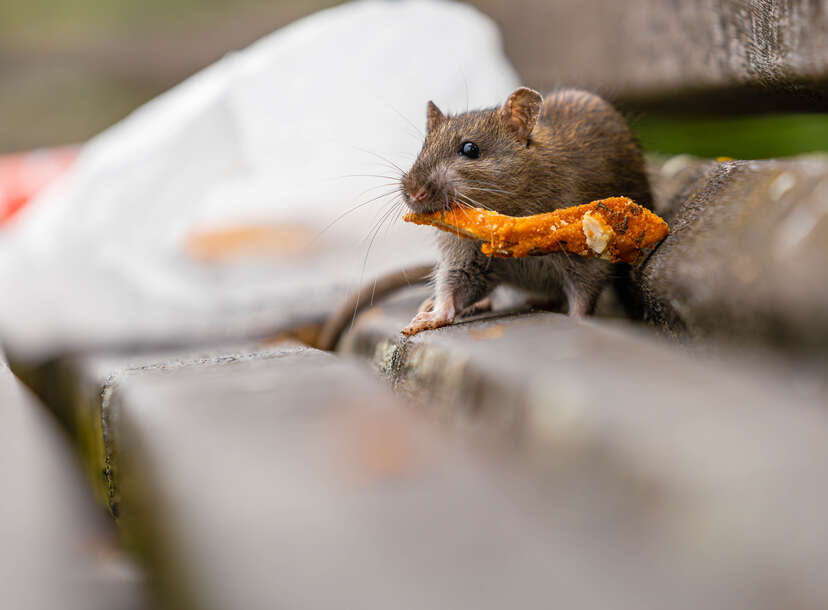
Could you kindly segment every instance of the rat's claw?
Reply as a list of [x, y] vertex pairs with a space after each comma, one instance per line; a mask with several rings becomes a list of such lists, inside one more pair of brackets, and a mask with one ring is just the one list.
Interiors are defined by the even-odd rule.
[[419, 311], [408, 326], [401, 331], [402, 335], [409, 336], [419, 333], [424, 330], [430, 330], [449, 325], [454, 321], [456, 314], [452, 296], [449, 295], [443, 298], [437, 297], [433, 301], [431, 310], [425, 311]]
[[407, 327], [401, 330], [402, 335], [411, 336], [425, 330], [430, 330], [446, 326], [452, 323], [454, 319], [449, 319], [448, 317], [435, 314], [436, 313], [432, 311], [418, 313]]

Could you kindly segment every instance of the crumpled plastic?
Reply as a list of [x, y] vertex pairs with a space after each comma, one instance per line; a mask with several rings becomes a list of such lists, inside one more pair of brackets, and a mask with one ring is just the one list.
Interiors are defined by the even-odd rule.
[[[519, 82], [503, 53], [498, 28], [476, 9], [454, 2], [412, 0], [400, 2], [353, 2], [309, 16], [229, 55], [147, 104], [85, 145], [73, 169], [22, 210], [0, 235], [0, 294], [15, 296], [0, 301], [0, 337], [19, 315], [48, 333], [133, 333], [155, 319], [185, 317], [192, 311], [214, 317], [301, 297], [322, 302], [332, 286], [350, 284], [402, 265], [437, 258], [431, 234], [398, 221], [402, 208], [389, 212], [372, 242], [372, 231], [390, 208], [399, 172], [411, 164], [422, 143], [427, 99], [449, 112], [499, 104]], [[258, 224], [307, 227], [315, 238], [305, 256], [270, 256], [250, 262], [205, 263], [188, 256], [187, 244], [193, 233]]]

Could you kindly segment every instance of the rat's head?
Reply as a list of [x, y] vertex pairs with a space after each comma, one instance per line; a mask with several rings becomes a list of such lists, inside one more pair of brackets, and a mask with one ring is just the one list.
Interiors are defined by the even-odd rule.
[[421, 152], [411, 168], [401, 179], [401, 189], [404, 200], [413, 211], [422, 213], [448, 208], [455, 204], [487, 208], [506, 213], [513, 211], [515, 201], [523, 191], [522, 184], [527, 180], [533, 155], [531, 134], [541, 110], [542, 99], [539, 93], [527, 88], [520, 88], [512, 93], [504, 105], [499, 108], [468, 112], [454, 116], [446, 116], [429, 100], [427, 107], [427, 134]]

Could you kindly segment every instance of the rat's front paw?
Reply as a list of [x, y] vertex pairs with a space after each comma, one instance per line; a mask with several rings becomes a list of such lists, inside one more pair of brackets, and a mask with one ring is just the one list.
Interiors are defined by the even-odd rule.
[[425, 330], [430, 330], [449, 325], [453, 322], [455, 316], [450, 316], [443, 312], [425, 311], [417, 314], [406, 328], [402, 329], [401, 333], [406, 336], [411, 336]]

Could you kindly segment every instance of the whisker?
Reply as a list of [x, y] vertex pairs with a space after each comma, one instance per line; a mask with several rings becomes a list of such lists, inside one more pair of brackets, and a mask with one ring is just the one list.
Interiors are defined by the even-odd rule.
[[463, 214], [468, 221], [471, 222], [471, 218], [469, 215], [467, 210], [472, 208], [470, 208], [466, 206], [460, 206], [459, 209]]
[[370, 237], [372, 242], [382, 224], [394, 210], [397, 203], [394, 199], [391, 201], [386, 203], [384, 207], [388, 208], [378, 213], [372, 223], [372, 227], [369, 232], [361, 241], [360, 244]]
[[377, 153], [364, 149], [351, 145], [349, 145], [353, 148], [364, 153], [369, 154], [389, 164], [404, 175], [405, 171], [391, 160]]
[[[460, 195], [478, 207], [495, 212], [497, 211], [477, 201], [466, 193]], [[488, 189], [484, 188], [466, 187], [471, 190], [477, 190], [489, 192], [500, 192], [509, 195], [513, 195], [516, 193], [498, 189]], [[494, 257], [494, 252], [488, 256], [486, 269], [488, 270]], [[484, 181], [466, 180], [469, 182], [480, 184], [495, 184]], [[490, 243], [494, 244], [494, 228], [491, 228]]]
[[336, 176], [329, 179], [330, 180], [336, 180], [348, 178], [361, 178], [365, 177], [372, 178], [382, 178], [397, 181], [399, 178], [399, 176], [393, 176], [377, 174], [348, 174], [346, 175]]
[[398, 189], [393, 189], [354, 206], [343, 212], [335, 218], [316, 234], [315, 239], [319, 238], [335, 224], [347, 216], [361, 208], [374, 202], [382, 198], [393, 194]]
[[[396, 201], [390, 211], [389, 220], [385, 226], [384, 236], [387, 235], [396, 222], [400, 221], [401, 216], [398, 212], [400, 208], [405, 204], [401, 199]], [[378, 278], [375, 278], [369, 303], [373, 304], [376, 285]]]
[[[475, 203], [478, 207], [482, 207], [490, 211], [495, 211], [475, 201], [471, 198], [466, 195], [460, 194], [460, 196], [470, 200]], [[492, 226], [490, 233], [490, 243], [494, 245], [494, 229]], [[488, 258], [490, 259], [487, 263], [487, 270], [489, 268], [493, 254]]]
[[[458, 207], [468, 221], [471, 223], [471, 218], [468, 213], [468, 209], [474, 209], [466, 203], [461, 200], [457, 199], [458, 192], [455, 187], [455, 198], [459, 203]], [[490, 240], [493, 244], [494, 238], [494, 232], [492, 228]]]
[[[490, 232], [490, 243], [494, 245], [494, 227], [491, 227]], [[495, 211], [485, 207], [483, 208], [491, 211]], [[490, 260], [487, 264], [487, 270], [489, 265], [491, 261]], [[492, 255], [493, 257], [493, 252], [492, 254], [489, 258], [491, 259]], [[477, 206], [480, 206], [479, 202]]]
[[470, 207], [476, 207], [485, 209], [491, 211], [496, 211], [491, 208], [475, 200], [475, 199], [464, 193], [458, 193], [458, 196], [466, 200], [466, 202], [470, 204]]
[[477, 179], [475, 180], [471, 179], [467, 179], [468, 181], [480, 184], [484, 184], [492, 186], [499, 186], [500, 184], [495, 182], [484, 180]]
[[359, 196], [366, 194], [370, 191], [385, 187], [386, 188], [391, 188], [391, 193], [396, 191], [401, 192], [401, 187], [400, 183], [395, 181], [395, 182], [386, 183], [382, 183], [368, 188], [361, 192]]
[[[392, 206], [380, 219], [369, 232], [371, 238], [364, 257], [360, 273], [359, 286], [363, 284], [365, 272], [367, 265], [367, 261], [375, 240], [383, 225], [390, 215], [395, 210], [395, 206]], [[355, 306], [350, 326], [352, 328], [355, 323], [356, 317], [358, 310], [358, 302]], [[370, 303], [373, 304], [373, 289]]]
[[392, 165], [388, 162], [378, 162], [366, 163], [365, 166], [367, 168], [371, 168], [375, 167], [380, 168], [383, 170], [387, 170], [395, 174], [394, 179], [405, 175], [405, 172], [401, 171], [401, 169]]
[[410, 119], [404, 115], [396, 108], [393, 105], [389, 104], [388, 105], [390, 108], [416, 130], [421, 137], [425, 138], [425, 134], [420, 127], [419, 127]]
[[487, 188], [483, 187], [473, 187], [467, 186], [466, 189], [469, 190], [480, 191], [484, 192], [497, 193], [502, 193], [508, 195], [512, 195], [513, 193], [509, 191], [504, 190]]
[[461, 196], [467, 201], [473, 204], [473, 206], [491, 210], [489, 206], [480, 202], [473, 197], [466, 193], [461, 193]]
[[[502, 185], [493, 182], [478, 180], [474, 180], [465, 178], [464, 181], [474, 184], [481, 185], [485, 187], [502, 187]], [[515, 194], [514, 191], [505, 191], [511, 194]], [[502, 190], [501, 188], [497, 190]]]
[[467, 202], [459, 198], [456, 200], [458, 205], [456, 206], [458, 207], [465, 210], [471, 210], [475, 209], [474, 206]]
[[386, 234], [390, 231], [394, 224], [402, 219], [402, 214], [397, 213], [405, 206], [405, 204], [401, 197], [394, 200], [394, 204], [393, 211], [395, 212], [392, 217], [391, 221], [386, 227]]
[[387, 194], [391, 194], [395, 192], [399, 191], [399, 185], [396, 181], [392, 183], [385, 183], [366, 188], [362, 191], [356, 195], [355, 199], [361, 198], [362, 196], [366, 195], [372, 191], [382, 188], [387, 188], [391, 187], [391, 190], [387, 191]]

